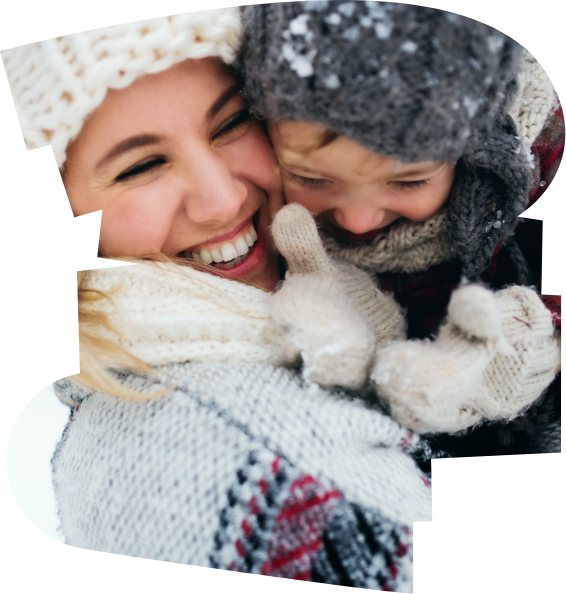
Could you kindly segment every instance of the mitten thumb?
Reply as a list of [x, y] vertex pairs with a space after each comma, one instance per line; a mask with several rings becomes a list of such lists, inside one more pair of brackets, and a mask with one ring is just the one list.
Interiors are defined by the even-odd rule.
[[334, 271], [334, 267], [324, 249], [317, 230], [315, 221], [307, 209], [298, 204], [290, 204], [283, 207], [275, 216], [272, 227], [272, 234], [277, 248], [286, 260], [288, 264], [288, 269], [291, 274], [299, 273], [307, 273], [319, 271]]

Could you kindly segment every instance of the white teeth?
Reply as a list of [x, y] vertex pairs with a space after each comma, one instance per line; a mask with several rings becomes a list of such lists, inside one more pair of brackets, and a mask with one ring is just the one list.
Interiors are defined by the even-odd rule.
[[200, 258], [203, 262], [207, 264], [211, 264], [213, 262], [213, 258], [211, 254], [208, 250], [204, 249], [200, 251]]
[[235, 246], [238, 256], [240, 256], [244, 255], [248, 252], [250, 247], [246, 241], [244, 237], [240, 237], [235, 241]]
[[238, 257], [238, 254], [235, 247], [232, 243], [225, 243], [221, 249], [222, 257], [224, 262], [228, 262]]
[[238, 237], [234, 242], [226, 242], [218, 249], [207, 250], [202, 248], [199, 252], [191, 252], [193, 259], [198, 261], [202, 261], [207, 264], [215, 263], [222, 264], [222, 268], [231, 268], [240, 263], [249, 252], [256, 242], [258, 237], [253, 224], [252, 224], [243, 236]]
[[245, 255], [244, 256], [240, 256], [229, 262], [224, 262], [218, 265], [218, 267], [224, 269], [228, 269], [232, 268], [236, 266], [246, 259], [249, 256]]

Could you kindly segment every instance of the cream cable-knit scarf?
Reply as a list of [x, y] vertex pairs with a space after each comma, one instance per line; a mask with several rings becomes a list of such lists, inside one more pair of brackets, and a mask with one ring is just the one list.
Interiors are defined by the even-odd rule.
[[[406, 219], [397, 220], [387, 231], [368, 242], [362, 244], [336, 240], [322, 229], [321, 234], [325, 248], [342, 260], [349, 262], [374, 273], [412, 273], [424, 271], [433, 266], [453, 259], [446, 228], [447, 210], [443, 209], [436, 215], [423, 223], [414, 223]], [[509, 113], [515, 121], [524, 146], [528, 151], [542, 129], [555, 99], [555, 93], [549, 78], [540, 65], [528, 51], [524, 50], [522, 70], [518, 76], [519, 89]]]
[[274, 344], [279, 339], [269, 317], [267, 306], [270, 294], [254, 287], [186, 267], [174, 265], [137, 264], [129, 266], [92, 271], [89, 286], [105, 292], [117, 291], [111, 294], [112, 302], [106, 299], [92, 303], [90, 307], [107, 315], [118, 330], [119, 335], [100, 330], [101, 336], [108, 338], [132, 354], [152, 365], [163, 365], [182, 362], [239, 361], [265, 362], [277, 365], [284, 363]]

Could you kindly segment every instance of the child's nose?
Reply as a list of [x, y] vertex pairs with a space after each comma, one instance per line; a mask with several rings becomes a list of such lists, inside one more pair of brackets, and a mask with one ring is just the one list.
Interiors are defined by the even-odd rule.
[[335, 214], [335, 219], [340, 226], [354, 234], [362, 234], [373, 230], [379, 227], [385, 218], [385, 211], [372, 205], [347, 205], [343, 208], [336, 209]]

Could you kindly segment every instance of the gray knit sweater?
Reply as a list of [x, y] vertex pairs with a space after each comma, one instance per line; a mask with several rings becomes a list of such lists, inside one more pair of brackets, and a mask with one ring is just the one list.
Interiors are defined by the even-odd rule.
[[[303, 384], [295, 372], [260, 363], [186, 364], [164, 368], [163, 384], [177, 384], [177, 388], [164, 397], [149, 401], [135, 401], [79, 390], [67, 379], [55, 383], [58, 393], [77, 404], [53, 459], [54, 482], [62, 529], [68, 544], [100, 551], [298, 579], [403, 592], [412, 591], [412, 521], [430, 519], [431, 490], [428, 482], [409, 455], [416, 438], [382, 413], [348, 397]], [[139, 386], [149, 380], [123, 376], [128, 384]]]
[[[105, 288], [115, 278], [124, 289], [113, 296], [119, 310], [128, 312], [130, 332], [123, 338], [142, 355], [154, 340], [164, 363], [158, 365], [157, 380], [122, 372], [119, 379], [133, 388], [147, 392], [165, 386], [175, 386], [167, 395], [150, 400], [138, 401], [88, 391], [65, 379], [55, 383], [56, 392], [72, 405], [73, 413], [53, 458], [53, 478], [62, 531], [68, 544], [101, 551], [275, 576], [403, 592], [412, 590], [412, 522], [431, 520], [431, 484], [412, 459], [419, 439], [380, 411], [344, 392], [324, 390], [303, 380], [298, 370], [284, 368], [263, 360], [271, 347], [259, 348], [268, 330], [256, 314], [242, 313], [237, 333], [235, 318], [231, 324], [211, 323], [221, 316], [220, 290], [230, 295], [231, 315], [264, 299], [257, 289], [194, 271], [182, 275], [143, 267], [131, 267], [96, 273]], [[216, 304], [207, 293], [196, 294], [201, 274], [208, 288], [216, 283]], [[201, 362], [182, 362], [189, 351], [196, 353], [200, 342]], [[196, 310], [201, 318], [211, 316], [208, 324], [186, 323]], [[162, 313], [151, 305], [153, 291]]]

